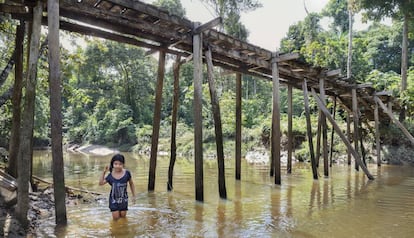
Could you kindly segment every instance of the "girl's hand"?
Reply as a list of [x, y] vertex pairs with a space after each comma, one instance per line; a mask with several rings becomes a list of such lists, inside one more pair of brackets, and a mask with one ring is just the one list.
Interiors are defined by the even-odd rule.
[[136, 198], [137, 197], [133, 196], [131, 198], [131, 204], [134, 205], [136, 204]]
[[105, 173], [109, 171], [109, 167], [110, 166], [106, 165], [104, 170], [104, 174]]

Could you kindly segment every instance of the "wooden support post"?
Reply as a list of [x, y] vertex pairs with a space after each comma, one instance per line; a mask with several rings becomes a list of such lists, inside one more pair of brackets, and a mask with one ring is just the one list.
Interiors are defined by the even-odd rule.
[[[351, 138], [351, 120], [350, 113], [352, 112], [347, 111], [347, 120], [346, 118], [347, 126], [347, 138], [350, 142]], [[347, 150], [347, 161], [348, 165], [351, 165], [351, 152], [348, 148]]]
[[306, 117], [307, 127], [307, 131], [309, 147], [309, 151], [311, 159], [311, 163], [313, 175], [314, 180], [318, 179], [318, 173], [317, 168], [314, 151], [312, 135], [312, 130], [310, 116], [309, 101], [308, 94], [307, 81], [308, 80], [304, 79], [302, 87], [303, 88], [304, 98], [305, 113]]
[[279, 100], [280, 91], [279, 93], [280, 87], [279, 76], [277, 60], [278, 56], [278, 53], [273, 53], [272, 58], [272, 79], [273, 85], [272, 89], [273, 93], [273, 99], [272, 120], [272, 124], [271, 149], [272, 159], [274, 162], [274, 166], [275, 174], [274, 172], [275, 184], [281, 185], [280, 156], [280, 148], [281, 150], [280, 143], [280, 98]]
[[220, 198], [226, 199], [227, 197], [226, 187], [225, 180], [225, 166], [224, 162], [223, 139], [222, 126], [221, 119], [221, 115], [218, 96], [217, 97], [215, 82], [213, 72], [214, 67], [213, 65], [212, 58], [211, 49], [208, 49], [205, 53], [207, 65], [208, 75], [208, 81], [211, 100], [211, 103], [215, 128], [216, 148], [217, 152], [218, 174], [218, 178], [219, 192]]
[[[334, 145], [334, 130], [332, 127], [331, 132], [331, 138], [329, 154], [330, 158], [329, 156], [329, 162], [330, 162], [329, 166], [332, 167], [333, 159], [332, 160], [333, 155]], [[334, 97], [334, 102], [332, 114], [333, 114], [333, 118], [335, 121], [336, 113], [337, 99], [338, 98]]]
[[375, 124], [375, 130], [376, 146], [377, 164], [379, 166], [381, 166], [381, 151], [380, 138], [379, 121], [379, 115], [378, 106], [378, 102], [375, 102], [374, 116]]
[[319, 111], [318, 114], [317, 128], [316, 149], [315, 159], [316, 161], [316, 165], [319, 169], [320, 154], [321, 155], [320, 151], [321, 139], [322, 124], [321, 122], [322, 112]]
[[176, 159], [176, 132], [178, 112], [178, 108], [180, 92], [179, 85], [179, 79], [181, 62], [181, 57], [177, 55], [175, 63], [173, 65], [174, 86], [173, 87], [173, 96], [171, 122], [171, 142], [170, 146], [171, 150], [169, 167], [168, 174], [167, 190], [170, 191], [173, 189], [173, 172]]
[[35, 95], [37, 79], [37, 67], [39, 55], [39, 46], [41, 30], [41, 23], [43, 8], [43, 3], [39, 0], [33, 10], [33, 20], [31, 28], [32, 28], [29, 43], [29, 56], [26, 77], [26, 82], [25, 93], [22, 117], [21, 140], [20, 143], [18, 159], [18, 176], [17, 180], [18, 184], [17, 197], [17, 208], [16, 215], [23, 228], [28, 228], [29, 223], [27, 219], [27, 215], [29, 208], [29, 197], [28, 190], [29, 192], [30, 173], [32, 154], [33, 135], [35, 106]]
[[292, 170], [292, 161], [293, 143], [292, 122], [293, 107], [292, 98], [293, 98], [292, 94], [293, 94], [291, 85], [288, 85], [288, 147], [287, 168], [287, 173], [290, 174]]
[[49, 31], [48, 36], [48, 45], [49, 49], [48, 53], [49, 69], [50, 106], [51, 122], [51, 137], [53, 165], [53, 185], [54, 189], [55, 211], [56, 224], [63, 225], [67, 223], [66, 208], [65, 201], [66, 197], [66, 193], [64, 177], [64, 167], [62, 141], [62, 82], [60, 76], [60, 55], [59, 32], [59, 0], [47, 0], [48, 20], [48, 27]]
[[[358, 157], [359, 155], [358, 149], [359, 131], [359, 114], [357, 98], [356, 90], [354, 87], [352, 90], [352, 104], [353, 116], [354, 132], [353, 137], [354, 143], [354, 147], [357, 154], [358, 152]], [[359, 168], [358, 163], [355, 163], [355, 168], [358, 172], [359, 170]]]
[[7, 173], [17, 179], [17, 170], [18, 150], [20, 142], [21, 111], [22, 92], [23, 82], [23, 58], [24, 49], [23, 45], [24, 43], [25, 27], [25, 23], [22, 19], [16, 29], [15, 50], [14, 60], [15, 62], [15, 77], [13, 89], [12, 100], [12, 108], [13, 114], [11, 123], [12, 123], [9, 142], [9, 163], [7, 169]]
[[165, 62], [166, 54], [163, 50], [159, 52], [158, 66], [157, 83], [156, 88], [155, 103], [154, 110], [153, 125], [151, 145], [150, 160], [149, 172], [148, 185], [148, 191], [154, 191], [155, 186], [156, 172], [157, 156], [158, 148], [158, 144], [160, 125], [161, 116], [162, 96], [163, 85], [165, 70]]
[[359, 120], [359, 137], [358, 139], [360, 144], [360, 148], [362, 159], [364, 164], [366, 165], [366, 155], [365, 148], [363, 144], [363, 138], [362, 133], [363, 131], [362, 122], [363, 121]]
[[374, 178], [370, 173], [365, 165], [364, 165], [360, 156], [352, 146], [350, 142], [347, 139], [345, 135], [344, 135], [339, 127], [328, 110], [324, 105], [322, 101], [313, 89], [312, 90], [312, 94], [316, 101], [320, 110], [324, 113], [327, 119], [329, 120], [336, 132], [340, 137], [346, 145], [347, 147], [351, 152], [355, 158], [356, 163], [360, 164], [359, 165], [370, 180], [373, 180]]
[[[202, 79], [203, 75], [202, 68], [203, 70], [202, 59], [202, 33], [193, 35], [193, 47], [194, 79], [193, 78], [194, 86], [194, 147], [195, 175], [195, 185], [196, 201], [204, 201], [203, 180], [203, 162], [202, 139]], [[195, 29], [200, 23], [195, 23]]]
[[[329, 176], [329, 168], [328, 153], [327, 134], [327, 128], [326, 117], [322, 112], [321, 117], [322, 139], [323, 160], [324, 162], [324, 176], [327, 177]], [[325, 87], [325, 80], [320, 78], [319, 83], [319, 87], [320, 97], [324, 106], [326, 107]]]
[[235, 149], [235, 179], [240, 181], [241, 177], [241, 144], [242, 116], [242, 74], [238, 73], [236, 75], [236, 128]]
[[404, 135], [408, 138], [413, 145], [414, 145], [414, 138], [409, 132], [403, 125], [402, 123], [397, 120], [390, 110], [388, 110], [386, 106], [384, 104], [378, 97], [374, 97], [375, 101], [380, 105], [383, 110], [391, 119], [402, 131]]

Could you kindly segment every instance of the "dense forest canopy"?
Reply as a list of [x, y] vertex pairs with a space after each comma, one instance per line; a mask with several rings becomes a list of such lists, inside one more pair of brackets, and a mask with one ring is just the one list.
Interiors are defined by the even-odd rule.
[[[150, 142], [157, 72], [157, 55], [146, 55], [146, 49], [95, 38], [87, 37], [61, 31], [62, 42], [70, 41], [76, 45], [68, 50], [63, 44], [60, 57], [63, 85], [63, 111], [64, 143], [69, 144], [95, 143], [128, 148]], [[403, 21], [399, 14], [412, 12], [396, 11], [405, 9], [405, 1], [387, 1], [386, 9], [382, 8], [379, 1], [359, 1], [331, 0], [321, 13], [310, 13], [301, 21], [291, 26], [280, 44], [280, 52], [299, 52], [304, 60], [312, 64], [346, 72], [349, 23], [348, 12], [350, 3], [354, 4], [352, 9], [371, 17], [373, 21], [366, 30], [353, 31], [352, 56], [352, 79], [362, 83], [372, 83], [378, 91], [390, 91], [405, 105], [408, 123], [413, 118], [414, 112], [414, 18], [408, 16], [408, 49], [407, 88], [401, 92], [401, 57], [403, 33]], [[245, 140], [258, 140], [269, 131], [271, 116], [271, 83], [262, 79], [244, 75], [242, 84], [243, 96], [243, 125], [246, 136]], [[47, 47], [39, 56], [35, 116], [35, 145], [47, 147], [50, 143], [50, 130], [49, 115]], [[248, 31], [240, 20], [241, 13], [261, 7], [260, 1], [205, 0], [217, 15], [225, 18], [223, 31], [240, 39], [247, 39]], [[226, 138], [232, 138], [235, 132], [234, 125], [235, 105], [235, 77], [232, 73], [216, 68], [215, 73], [217, 90], [222, 112], [223, 132]], [[187, 131], [191, 132], [193, 124], [192, 102], [193, 98], [193, 66], [190, 62], [182, 65], [180, 72], [179, 126], [183, 137]], [[7, 147], [10, 134], [12, 115], [10, 96], [14, 78], [14, 71], [12, 70], [0, 79], [0, 146]], [[0, 18], [0, 69], [5, 69], [13, 55], [15, 34], [18, 22], [3, 14]], [[168, 68], [165, 77], [161, 126], [167, 128], [170, 122], [172, 106], [173, 76], [171, 65], [174, 57], [168, 56]], [[204, 82], [203, 113], [204, 125], [207, 129], [204, 136], [206, 141], [210, 141], [214, 137], [213, 126], [207, 82]], [[158, 0], [153, 3], [179, 16], [185, 16], [186, 12], [179, 0]], [[294, 91], [294, 120], [303, 121], [304, 108], [302, 92]], [[287, 113], [287, 90], [282, 87], [281, 102], [281, 113]], [[330, 18], [332, 23], [327, 29], [322, 28], [320, 21], [324, 18]], [[391, 25], [383, 25], [379, 20], [383, 17], [392, 17], [393, 21]], [[161, 131], [161, 138], [170, 136], [167, 129]], [[300, 122], [295, 130], [304, 130]], [[43, 43], [47, 33], [44, 28]]]

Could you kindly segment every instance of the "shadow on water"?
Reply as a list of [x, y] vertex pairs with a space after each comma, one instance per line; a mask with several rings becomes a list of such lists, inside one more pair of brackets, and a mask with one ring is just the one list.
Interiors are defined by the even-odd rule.
[[[209, 165], [205, 167], [204, 188], [205, 202], [195, 202], [194, 187], [193, 164], [186, 161], [177, 161], [174, 173], [174, 190], [168, 193], [165, 188], [169, 163], [168, 159], [160, 158], [157, 165], [157, 178], [154, 192], [147, 192], [148, 159], [126, 154], [127, 160], [126, 165], [133, 175], [137, 193], [136, 200], [130, 203], [127, 218], [113, 221], [107, 204], [109, 186], [96, 186], [99, 175], [110, 159], [103, 157], [77, 157], [72, 155], [69, 162], [65, 164], [65, 176], [67, 185], [75, 187], [80, 186], [103, 194], [99, 200], [75, 205], [67, 204], [68, 226], [56, 227], [53, 216], [41, 223], [38, 232], [38, 237], [369, 237], [411, 237], [414, 231], [414, 169], [383, 165], [380, 169], [373, 165], [368, 166], [377, 178], [372, 181], [367, 179], [365, 175], [346, 165], [335, 165], [331, 168], [330, 177], [313, 180], [310, 165], [301, 163], [293, 164], [292, 175], [282, 174], [282, 185], [276, 186], [269, 174], [267, 165], [254, 165], [242, 162], [242, 181], [234, 180], [234, 169], [230, 165], [226, 171], [226, 177], [228, 200], [219, 199], [217, 180], [217, 168], [213, 162], [209, 161]], [[39, 155], [34, 163], [34, 174], [45, 179], [51, 179], [50, 167], [50, 157]]]

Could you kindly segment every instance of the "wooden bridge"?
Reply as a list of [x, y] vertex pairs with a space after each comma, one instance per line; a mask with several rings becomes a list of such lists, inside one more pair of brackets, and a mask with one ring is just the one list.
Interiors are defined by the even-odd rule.
[[[279, 98], [280, 84], [286, 85], [288, 89], [289, 126], [288, 131], [289, 144], [288, 149], [288, 173], [290, 171], [292, 152], [292, 88], [303, 90], [308, 122], [308, 140], [312, 140], [308, 101], [308, 91], [313, 95], [321, 112], [320, 121], [322, 134], [326, 134], [326, 120], [329, 120], [335, 130], [347, 146], [349, 152], [355, 159], [356, 168], [361, 167], [369, 179], [374, 179], [362, 161], [358, 148], [359, 121], [376, 121], [376, 141], [379, 166], [380, 144], [378, 130], [379, 118], [390, 118], [397, 123], [389, 106], [398, 107], [398, 105], [388, 93], [378, 92], [369, 84], [356, 84], [343, 77], [339, 70], [331, 70], [313, 66], [301, 60], [298, 54], [292, 53], [273, 52], [234, 38], [214, 29], [221, 21], [220, 17], [204, 24], [176, 16], [154, 6], [135, 0], [50, 0], [46, 1], [24, 0], [10, 0], [0, 6], [0, 12], [11, 14], [14, 19], [47, 25], [49, 30], [49, 57], [52, 79], [59, 83], [59, 45], [59, 29], [102, 38], [149, 49], [149, 53], [159, 52], [159, 62], [150, 163], [148, 191], [154, 190], [163, 83], [166, 53], [178, 56], [174, 67], [175, 83], [178, 83], [179, 64], [192, 61], [194, 65], [194, 98], [195, 168], [196, 200], [203, 201], [202, 134], [201, 100], [203, 62], [207, 64], [209, 84], [216, 131], [219, 171], [219, 188], [221, 197], [226, 198], [224, 175], [224, 161], [220, 113], [217, 96], [215, 92], [212, 70], [213, 65], [234, 72], [236, 77], [236, 179], [240, 179], [241, 141], [241, 74], [247, 74], [273, 82], [272, 156], [271, 175], [275, 177], [275, 184], [280, 184], [280, 103]], [[354, 147], [350, 142], [350, 138], [341, 131], [326, 106], [327, 96], [337, 101], [353, 120], [354, 128]], [[313, 151], [313, 144], [309, 143], [314, 178], [318, 179], [317, 166], [318, 158]], [[327, 146], [323, 146], [324, 168], [324, 175], [328, 177], [328, 155]], [[172, 167], [175, 160], [175, 135], [173, 135], [171, 147]], [[168, 188], [172, 190], [172, 169], [170, 167]], [[53, 151], [61, 152], [59, 145], [52, 142]], [[179, 91], [175, 91], [174, 105], [176, 109]], [[173, 110], [173, 131], [175, 131], [176, 114]], [[33, 24], [33, 34], [38, 34], [39, 29]], [[326, 136], [323, 136], [323, 145], [327, 145]], [[58, 92], [52, 88], [51, 97]], [[52, 129], [62, 124], [52, 124]], [[383, 110], [378, 110], [379, 105]], [[35, 50], [31, 46], [30, 51]]]

